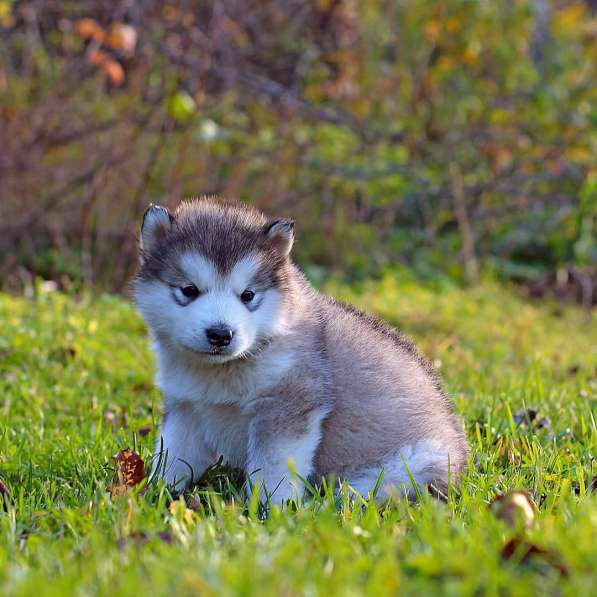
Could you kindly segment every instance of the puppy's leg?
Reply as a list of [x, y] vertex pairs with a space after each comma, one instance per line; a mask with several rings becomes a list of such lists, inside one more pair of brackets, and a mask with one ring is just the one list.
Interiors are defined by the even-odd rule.
[[441, 489], [446, 487], [451, 473], [456, 475], [456, 461], [450, 458], [448, 450], [437, 440], [422, 440], [412, 444], [404, 446], [394, 455], [379, 466], [364, 470], [357, 473], [346, 481], [363, 496], [373, 489], [382, 470], [384, 474], [380, 490], [376, 497], [383, 499], [389, 496], [399, 494], [413, 499], [416, 495], [414, 484], [422, 491], [426, 485], [433, 483], [438, 484]]
[[183, 489], [193, 482], [197, 480], [208, 467], [215, 462], [217, 455], [208, 449], [200, 435], [195, 416], [191, 408], [184, 406], [176, 406], [166, 413], [160, 437], [157, 438], [153, 467], [168, 484], [173, 485], [179, 490]]
[[273, 503], [280, 504], [293, 497], [299, 497], [302, 493], [300, 482], [293, 478], [289, 466], [291, 460], [291, 466], [299, 477], [307, 478], [313, 471], [315, 453], [321, 438], [321, 424], [329, 410], [323, 407], [318, 407], [290, 418], [287, 413], [266, 412], [256, 415], [250, 426], [247, 471], [253, 486], [260, 484]]

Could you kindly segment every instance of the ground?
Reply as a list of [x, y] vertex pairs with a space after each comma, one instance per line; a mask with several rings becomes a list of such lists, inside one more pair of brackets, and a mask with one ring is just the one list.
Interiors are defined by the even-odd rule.
[[[0, 477], [9, 492], [3, 512], [0, 506], [0, 593], [9, 595], [130, 594], [354, 595], [359, 594], [527, 594], [532, 591], [583, 595], [597, 591], [597, 485], [596, 365], [597, 327], [584, 310], [555, 303], [531, 303], [515, 291], [487, 280], [471, 290], [449, 284], [420, 285], [401, 272], [381, 280], [351, 287], [327, 282], [327, 290], [381, 315], [414, 338], [439, 371], [465, 425], [472, 448], [471, 461], [460, 490], [453, 489], [444, 502], [424, 492], [416, 503], [398, 501], [382, 505], [353, 495], [347, 487], [336, 501], [331, 493], [306, 499], [305, 504], [269, 512], [241, 500], [236, 477], [226, 478], [225, 470], [213, 471], [207, 482], [217, 490], [175, 499], [161, 483], [110, 495], [115, 465], [112, 455], [130, 446], [148, 463], [159, 419], [160, 395], [152, 386], [153, 362], [144, 328], [130, 303], [120, 297], [70, 298], [39, 286], [32, 300], [0, 295]], [[488, 505], [495, 497], [515, 488], [529, 491], [538, 509], [531, 529], [511, 528]], [[516, 535], [513, 554], [503, 548]]]

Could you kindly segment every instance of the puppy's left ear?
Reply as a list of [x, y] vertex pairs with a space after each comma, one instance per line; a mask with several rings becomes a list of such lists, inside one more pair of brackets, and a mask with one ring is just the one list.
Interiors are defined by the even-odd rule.
[[280, 253], [286, 257], [290, 254], [294, 241], [294, 221], [287, 219], [279, 219], [268, 225], [266, 229], [266, 234], [272, 246]]
[[164, 237], [170, 232], [174, 218], [170, 213], [167, 208], [152, 204], [151, 203], [144, 215], [141, 229], [140, 248], [142, 252], [151, 252]]

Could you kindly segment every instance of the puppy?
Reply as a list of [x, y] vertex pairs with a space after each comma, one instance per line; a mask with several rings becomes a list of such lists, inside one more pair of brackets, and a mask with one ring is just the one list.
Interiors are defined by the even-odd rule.
[[297, 488], [288, 467], [291, 458], [297, 476], [317, 481], [328, 476], [349, 482], [362, 495], [373, 489], [383, 468], [382, 495], [396, 491], [413, 494], [413, 482], [420, 486], [432, 483], [442, 489], [457, 481], [467, 461], [468, 447], [462, 428], [436, 378], [413, 345], [397, 331], [371, 316], [315, 291], [290, 258], [294, 237], [292, 220], [271, 219], [256, 210], [234, 203], [205, 198], [181, 203], [174, 213], [154, 205], [144, 215], [141, 234], [141, 265], [133, 285], [135, 301], [150, 330], [157, 359], [157, 383], [165, 398], [165, 414], [158, 449], [163, 445], [165, 460], [162, 472], [167, 482], [181, 486], [195, 479], [220, 457], [242, 470], [277, 503], [296, 496]]

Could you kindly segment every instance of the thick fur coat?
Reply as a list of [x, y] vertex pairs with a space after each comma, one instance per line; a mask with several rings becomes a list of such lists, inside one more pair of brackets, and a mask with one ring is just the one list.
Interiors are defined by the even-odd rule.
[[220, 457], [241, 469], [277, 503], [301, 493], [300, 485], [289, 471], [289, 458], [298, 476], [317, 481], [331, 476], [348, 482], [363, 495], [373, 488], [383, 468], [383, 495], [394, 491], [412, 493], [414, 480], [420, 486], [433, 483], [442, 488], [457, 480], [468, 458], [468, 446], [460, 424], [434, 373], [407, 339], [377, 319], [316, 292], [292, 262], [293, 222], [283, 219], [271, 220], [255, 209], [207, 198], [182, 203], [174, 213], [152, 205], [145, 214], [141, 237], [141, 266], [133, 285], [135, 301], [149, 327], [157, 358], [157, 383], [165, 396], [164, 421], [158, 447], [163, 448], [163, 474], [168, 482], [184, 484], [196, 479]]

